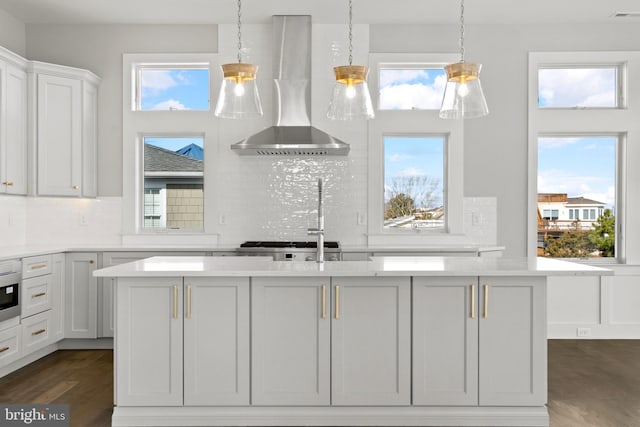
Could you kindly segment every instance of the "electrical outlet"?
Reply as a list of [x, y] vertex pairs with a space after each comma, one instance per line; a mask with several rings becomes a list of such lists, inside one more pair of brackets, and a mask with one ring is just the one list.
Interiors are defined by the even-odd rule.
[[88, 220], [86, 216], [87, 215], [80, 215], [79, 222], [80, 225], [83, 226], [87, 226], [88, 224]]
[[221, 225], [225, 225], [226, 223], [226, 216], [223, 214], [222, 213], [219, 217], [219, 224]]
[[577, 336], [580, 337], [586, 337], [591, 336], [591, 328], [577, 328]]
[[358, 212], [356, 217], [356, 221], [357, 225], [364, 225], [365, 223], [365, 217], [363, 213]]

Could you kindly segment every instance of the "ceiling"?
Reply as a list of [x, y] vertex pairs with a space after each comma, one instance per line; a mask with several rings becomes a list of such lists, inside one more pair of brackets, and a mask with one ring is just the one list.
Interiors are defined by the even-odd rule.
[[[27, 24], [50, 23], [76, 24], [81, 23], [195, 24], [234, 23], [236, 19], [236, 0], [0, 0], [0, 8]], [[615, 12], [640, 12], [640, 5], [637, 0], [468, 0], [465, 4], [466, 23], [585, 23], [640, 22], [640, 17], [612, 18]], [[353, 23], [456, 23], [459, 15], [459, 1], [441, 0], [353, 0]], [[316, 23], [344, 23], [347, 19], [347, 0], [242, 0], [243, 23], [267, 23], [273, 14], [311, 14]]]

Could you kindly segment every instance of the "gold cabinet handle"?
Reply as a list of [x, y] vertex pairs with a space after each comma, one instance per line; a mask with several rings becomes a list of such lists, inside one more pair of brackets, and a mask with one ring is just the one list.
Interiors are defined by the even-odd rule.
[[191, 294], [192, 286], [190, 285], [188, 285], [186, 290], [187, 292], [187, 309], [186, 316], [189, 320], [191, 317]]
[[2, 185], [11, 186], [15, 185], [14, 184], [14, 182], [10, 181], [9, 181], [2, 182]]
[[335, 286], [335, 319], [338, 320], [340, 316], [340, 286]]
[[39, 335], [41, 334], [47, 331], [45, 330], [47, 329], [41, 329], [36, 331], [35, 331], [30, 334], [33, 336]]
[[31, 297], [33, 298], [37, 298], [43, 296], [47, 295], [46, 294], [46, 292], [40, 292], [35, 294], [34, 295], [33, 293]]
[[174, 286], [173, 293], [173, 318], [176, 319], [178, 318], [178, 286]]
[[37, 264], [39, 265], [34, 265], [30, 267], [33, 270], [45, 268], [47, 267], [47, 264]]
[[323, 320], [326, 319], [326, 285], [322, 285], [322, 318]]
[[80, 188], [80, 186], [78, 185], [74, 185], [73, 184], [72, 189], [77, 190], [81, 189]]
[[89, 262], [88, 260], [89, 264], [94, 264], [94, 260], [89, 260]]
[[486, 284], [483, 285], [484, 289], [484, 298], [483, 317], [486, 319], [488, 316], [488, 309], [489, 295], [488, 290], [489, 292], [489, 286]]
[[10, 349], [10, 347], [4, 347], [0, 349], [0, 353], [2, 353]]
[[475, 285], [470, 285], [470, 316], [473, 320], [475, 317], [475, 290]]

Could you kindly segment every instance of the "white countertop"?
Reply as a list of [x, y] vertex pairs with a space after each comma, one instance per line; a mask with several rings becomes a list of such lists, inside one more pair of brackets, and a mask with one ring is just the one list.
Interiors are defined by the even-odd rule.
[[568, 275], [613, 275], [612, 270], [546, 258], [493, 258], [471, 257], [375, 257], [368, 261], [331, 261], [320, 264], [313, 262], [274, 261], [269, 257], [210, 257], [192, 256], [182, 257], [159, 256], [97, 270], [94, 275], [100, 277], [166, 277], [195, 276], [378, 276], [476, 276], [480, 275], [501, 276], [545, 276]]

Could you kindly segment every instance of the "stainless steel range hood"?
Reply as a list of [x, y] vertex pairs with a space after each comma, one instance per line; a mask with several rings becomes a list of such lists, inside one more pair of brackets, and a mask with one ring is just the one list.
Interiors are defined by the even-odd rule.
[[274, 122], [273, 126], [232, 145], [231, 149], [240, 155], [291, 155], [310, 156], [347, 155], [350, 148], [348, 144], [312, 126], [311, 119], [311, 17], [307, 15], [275, 15], [273, 19], [273, 30]]

